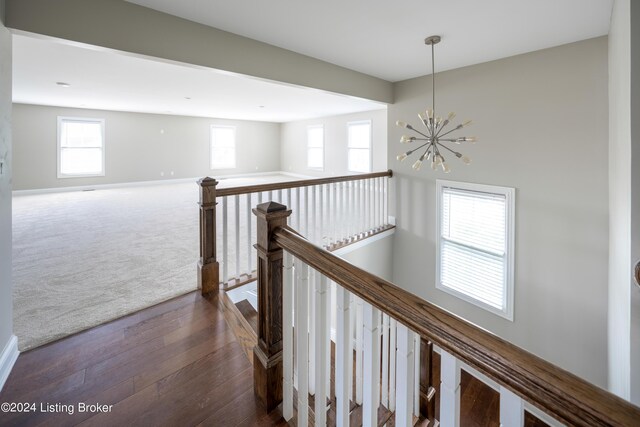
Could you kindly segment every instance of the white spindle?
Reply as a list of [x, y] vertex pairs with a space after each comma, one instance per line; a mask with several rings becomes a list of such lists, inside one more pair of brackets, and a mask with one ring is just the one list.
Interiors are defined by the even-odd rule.
[[396, 410], [396, 350], [397, 346], [396, 341], [396, 326], [397, 324], [395, 319], [391, 318], [389, 324], [389, 344], [390, 348], [389, 359], [389, 387], [390, 391], [389, 398], [389, 405], [388, 409], [393, 412]]
[[419, 418], [420, 412], [420, 359], [421, 355], [420, 348], [420, 337], [418, 334], [414, 334], [414, 377], [415, 375], [414, 384], [414, 415]]
[[240, 259], [240, 199], [239, 195], [234, 195], [234, 216], [235, 238], [235, 275], [237, 281], [240, 277], [241, 272]]
[[285, 250], [283, 262], [283, 293], [282, 297], [283, 303], [283, 373], [284, 377], [283, 386], [283, 416], [286, 421], [290, 421], [293, 416], [293, 388], [294, 384], [293, 365], [293, 302], [292, 298], [293, 294], [293, 256]]
[[356, 403], [361, 405], [363, 402], [363, 301], [359, 298], [356, 299], [356, 321], [355, 325], [356, 329], [355, 331], [356, 339]]
[[366, 302], [363, 307], [364, 330], [363, 369], [364, 372], [363, 385], [364, 394], [363, 399], [363, 425], [368, 426], [373, 426], [377, 425], [377, 413], [379, 404], [380, 388], [380, 337], [379, 333], [380, 311]]
[[395, 425], [399, 427], [409, 427], [413, 425], [413, 393], [414, 389], [413, 384], [415, 376], [414, 375], [414, 333], [405, 326], [397, 323], [397, 356], [396, 375], [397, 381], [396, 394]]
[[309, 187], [303, 187], [304, 200], [302, 203], [302, 211], [301, 215], [305, 218], [303, 220], [303, 224], [301, 227], [300, 231], [304, 236], [308, 238], [309, 236], [310, 217], [309, 212]]
[[298, 396], [297, 413], [297, 426], [304, 427], [308, 425], [308, 393], [309, 377], [308, 354], [309, 350], [308, 345], [308, 322], [309, 318], [308, 307], [308, 297], [309, 293], [308, 280], [308, 273], [309, 269], [307, 265], [299, 260], [296, 261], [296, 294], [295, 317], [296, 347], [297, 395]]
[[336, 425], [339, 427], [347, 427], [349, 424], [349, 379], [352, 375], [349, 362], [353, 357], [350, 351], [351, 346], [349, 342], [352, 340], [352, 334], [350, 326], [350, 293], [340, 286], [336, 286], [336, 303], [337, 307], [336, 328], [336, 364], [335, 379], [336, 383], [335, 387], [336, 403]]
[[440, 424], [443, 427], [459, 427], [460, 419], [460, 363], [455, 357], [441, 349], [441, 367]]
[[309, 317], [309, 364], [308, 369], [310, 373], [309, 380], [309, 394], [314, 395], [316, 390], [315, 373], [317, 367], [316, 360], [316, 329], [318, 326], [318, 322], [316, 310], [316, 285], [319, 280], [320, 274], [314, 270], [311, 270], [309, 276], [308, 284], [309, 288], [309, 305], [308, 309]]
[[223, 260], [222, 282], [227, 282], [228, 278], [229, 253], [228, 250], [228, 205], [227, 196], [222, 197], [223, 224], [223, 230], [222, 234], [223, 246]]
[[252, 269], [252, 260], [253, 256], [252, 243], [252, 223], [251, 200], [251, 194], [249, 193], [245, 195], [246, 208], [245, 211], [245, 224], [247, 232], [246, 246], [247, 252], [247, 274], [251, 275]]
[[301, 202], [300, 198], [301, 194], [300, 192], [300, 188], [295, 188], [296, 198], [296, 206], [295, 210], [296, 216], [296, 224], [295, 226], [298, 231], [301, 232]]
[[315, 381], [316, 385], [315, 396], [315, 426], [326, 426], [327, 420], [327, 399], [330, 393], [327, 385], [326, 378], [329, 373], [327, 368], [330, 366], [330, 359], [328, 359], [330, 348], [330, 326], [331, 318], [327, 315], [329, 307], [329, 295], [327, 278], [316, 271], [316, 312], [318, 319], [316, 335], [317, 363], [317, 367], [315, 371]]
[[384, 206], [383, 223], [385, 225], [387, 225], [389, 221], [388, 216], [389, 215], [388, 210], [389, 185], [389, 181], [388, 177], [384, 177], [384, 189], [383, 202]]
[[[293, 206], [292, 197], [291, 188], [287, 188], [289, 189], [286, 189], [286, 193], [287, 199], [286, 205], [290, 210]], [[288, 224], [291, 226], [294, 225], [290, 222], [292, 221], [292, 216], [289, 216], [288, 220]]]
[[337, 192], [336, 183], [330, 184], [331, 190], [330, 208], [331, 212], [330, 214], [331, 242], [332, 245], [337, 243]]
[[371, 228], [372, 209], [371, 208], [371, 179], [367, 179], [365, 185], [366, 185], [365, 196], [365, 208], [366, 222], [365, 220], [366, 228], [367, 233]]
[[310, 215], [309, 213], [310, 221], [310, 225], [309, 238], [313, 243], [317, 244], [316, 231], [316, 222], [317, 218], [316, 205], [316, 186], [312, 186], [310, 189]]
[[263, 201], [263, 193], [261, 192], [259, 192], [257, 193], [258, 197], [258, 204], [261, 204]]
[[324, 185], [322, 185], [318, 188], [319, 194], [318, 196], [319, 200], [319, 205], [318, 216], [319, 214], [318, 223], [318, 227], [319, 225], [318, 232], [317, 241], [320, 246], [325, 246], [324, 238], [325, 234], [324, 229], [325, 231], [324, 224], [324, 210], [325, 206], [324, 199]]
[[381, 399], [384, 406], [388, 408], [389, 402], [389, 316], [383, 313], [382, 318], [382, 384]]
[[283, 204], [282, 195], [282, 189], [278, 189], [276, 195], [277, 193], [277, 202], [281, 204]]
[[524, 425], [524, 403], [522, 399], [505, 387], [500, 387], [500, 426], [513, 426], [518, 427]]
[[273, 194], [271, 190], [270, 189], [267, 193], [267, 201], [273, 201]]
[[349, 213], [347, 210], [347, 189], [346, 182], [340, 183], [342, 195], [340, 206], [341, 210], [340, 223], [342, 224], [340, 241], [346, 241], [348, 237], [348, 219]]

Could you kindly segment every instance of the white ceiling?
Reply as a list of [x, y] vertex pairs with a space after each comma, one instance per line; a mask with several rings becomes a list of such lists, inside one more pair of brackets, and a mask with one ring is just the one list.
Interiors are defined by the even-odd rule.
[[442, 41], [436, 48], [436, 71], [452, 69], [604, 35], [608, 33], [613, 0], [405, 0], [383, 1], [359, 0], [328, 0], [316, 1], [282, 0], [259, 1], [251, 0], [126, 0], [134, 3], [237, 34], [258, 40], [391, 81], [398, 81], [430, 73], [430, 52], [424, 44], [424, 37], [435, 34], [442, 35]]
[[[456, 68], [608, 34], [612, 0], [395, 0], [391, 2], [359, 0], [326, 0], [315, 2], [288, 0], [257, 1], [251, 0], [128, 0], [128, 1], [258, 40], [391, 81], [397, 81], [430, 73], [430, 51], [423, 41], [427, 35], [438, 34], [444, 39], [436, 48], [436, 72]], [[13, 102], [138, 112], [283, 122], [384, 108], [383, 104], [317, 90], [281, 84], [219, 71], [136, 56], [94, 47], [14, 34]], [[71, 83], [69, 88], [57, 87], [56, 82]]]
[[[73, 45], [54, 40], [13, 34], [13, 101], [17, 103], [137, 112], [277, 122], [284, 122], [385, 108], [384, 104], [312, 89], [280, 84], [215, 70], [159, 61], [88, 46]], [[70, 83], [70, 87], [57, 86], [56, 82]]]

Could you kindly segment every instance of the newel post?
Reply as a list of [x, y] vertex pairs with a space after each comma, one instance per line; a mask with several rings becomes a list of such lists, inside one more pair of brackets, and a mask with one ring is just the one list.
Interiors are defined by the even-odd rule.
[[216, 259], [216, 186], [218, 182], [214, 178], [206, 177], [199, 180], [200, 194], [199, 202], [200, 210], [200, 258], [198, 264], [198, 287], [201, 291], [202, 295], [206, 295], [212, 292], [217, 292], [219, 288], [219, 264]]
[[283, 315], [282, 299], [283, 281], [283, 250], [273, 242], [272, 236], [275, 229], [286, 225], [291, 210], [287, 210], [286, 206], [273, 202], [269, 202], [258, 205], [253, 211], [257, 218], [257, 242], [256, 246], [258, 257], [257, 281], [258, 285], [258, 342], [254, 349], [254, 391], [256, 395], [269, 412], [282, 403], [283, 389], [283, 361], [282, 357]]
[[420, 342], [420, 383], [419, 390], [420, 394], [419, 403], [420, 415], [431, 422], [429, 425], [433, 425], [435, 420], [435, 394], [436, 390], [433, 386], [433, 343], [421, 337]]

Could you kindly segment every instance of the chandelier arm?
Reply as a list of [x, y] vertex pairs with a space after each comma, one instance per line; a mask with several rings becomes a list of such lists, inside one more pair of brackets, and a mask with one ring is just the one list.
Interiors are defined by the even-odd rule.
[[445, 149], [449, 151], [455, 155], [460, 154], [455, 151], [451, 149], [445, 145], [438, 143], [436, 143], [436, 144]]
[[450, 130], [445, 133], [441, 135], [437, 135], [440, 136], [445, 136], [461, 128], [462, 126], [461, 127], [460, 125], [456, 127], [451, 130]]
[[412, 127], [411, 130], [412, 130], [417, 133], [423, 136], [428, 139], [431, 139], [431, 136], [425, 134]]

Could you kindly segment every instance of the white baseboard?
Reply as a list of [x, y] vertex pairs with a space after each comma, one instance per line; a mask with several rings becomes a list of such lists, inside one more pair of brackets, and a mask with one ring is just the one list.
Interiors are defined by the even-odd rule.
[[[12, 191], [13, 196], [35, 195], [53, 193], [97, 190], [123, 188], [132, 187], [158, 185], [176, 184], [190, 182], [196, 183], [202, 176], [198, 177], [169, 179], [126, 182], [120, 183], [100, 184], [64, 187], [57, 187], [37, 189], [19, 190]], [[270, 171], [268, 172], [224, 175], [218, 176], [213, 175], [214, 178], [219, 181], [227, 179], [275, 175], [282, 175], [306, 179], [312, 179], [314, 177], [281, 171]]]
[[0, 389], [1, 391], [17, 359], [19, 354], [18, 347], [18, 341], [16, 336], [12, 335], [5, 347], [0, 355]]

